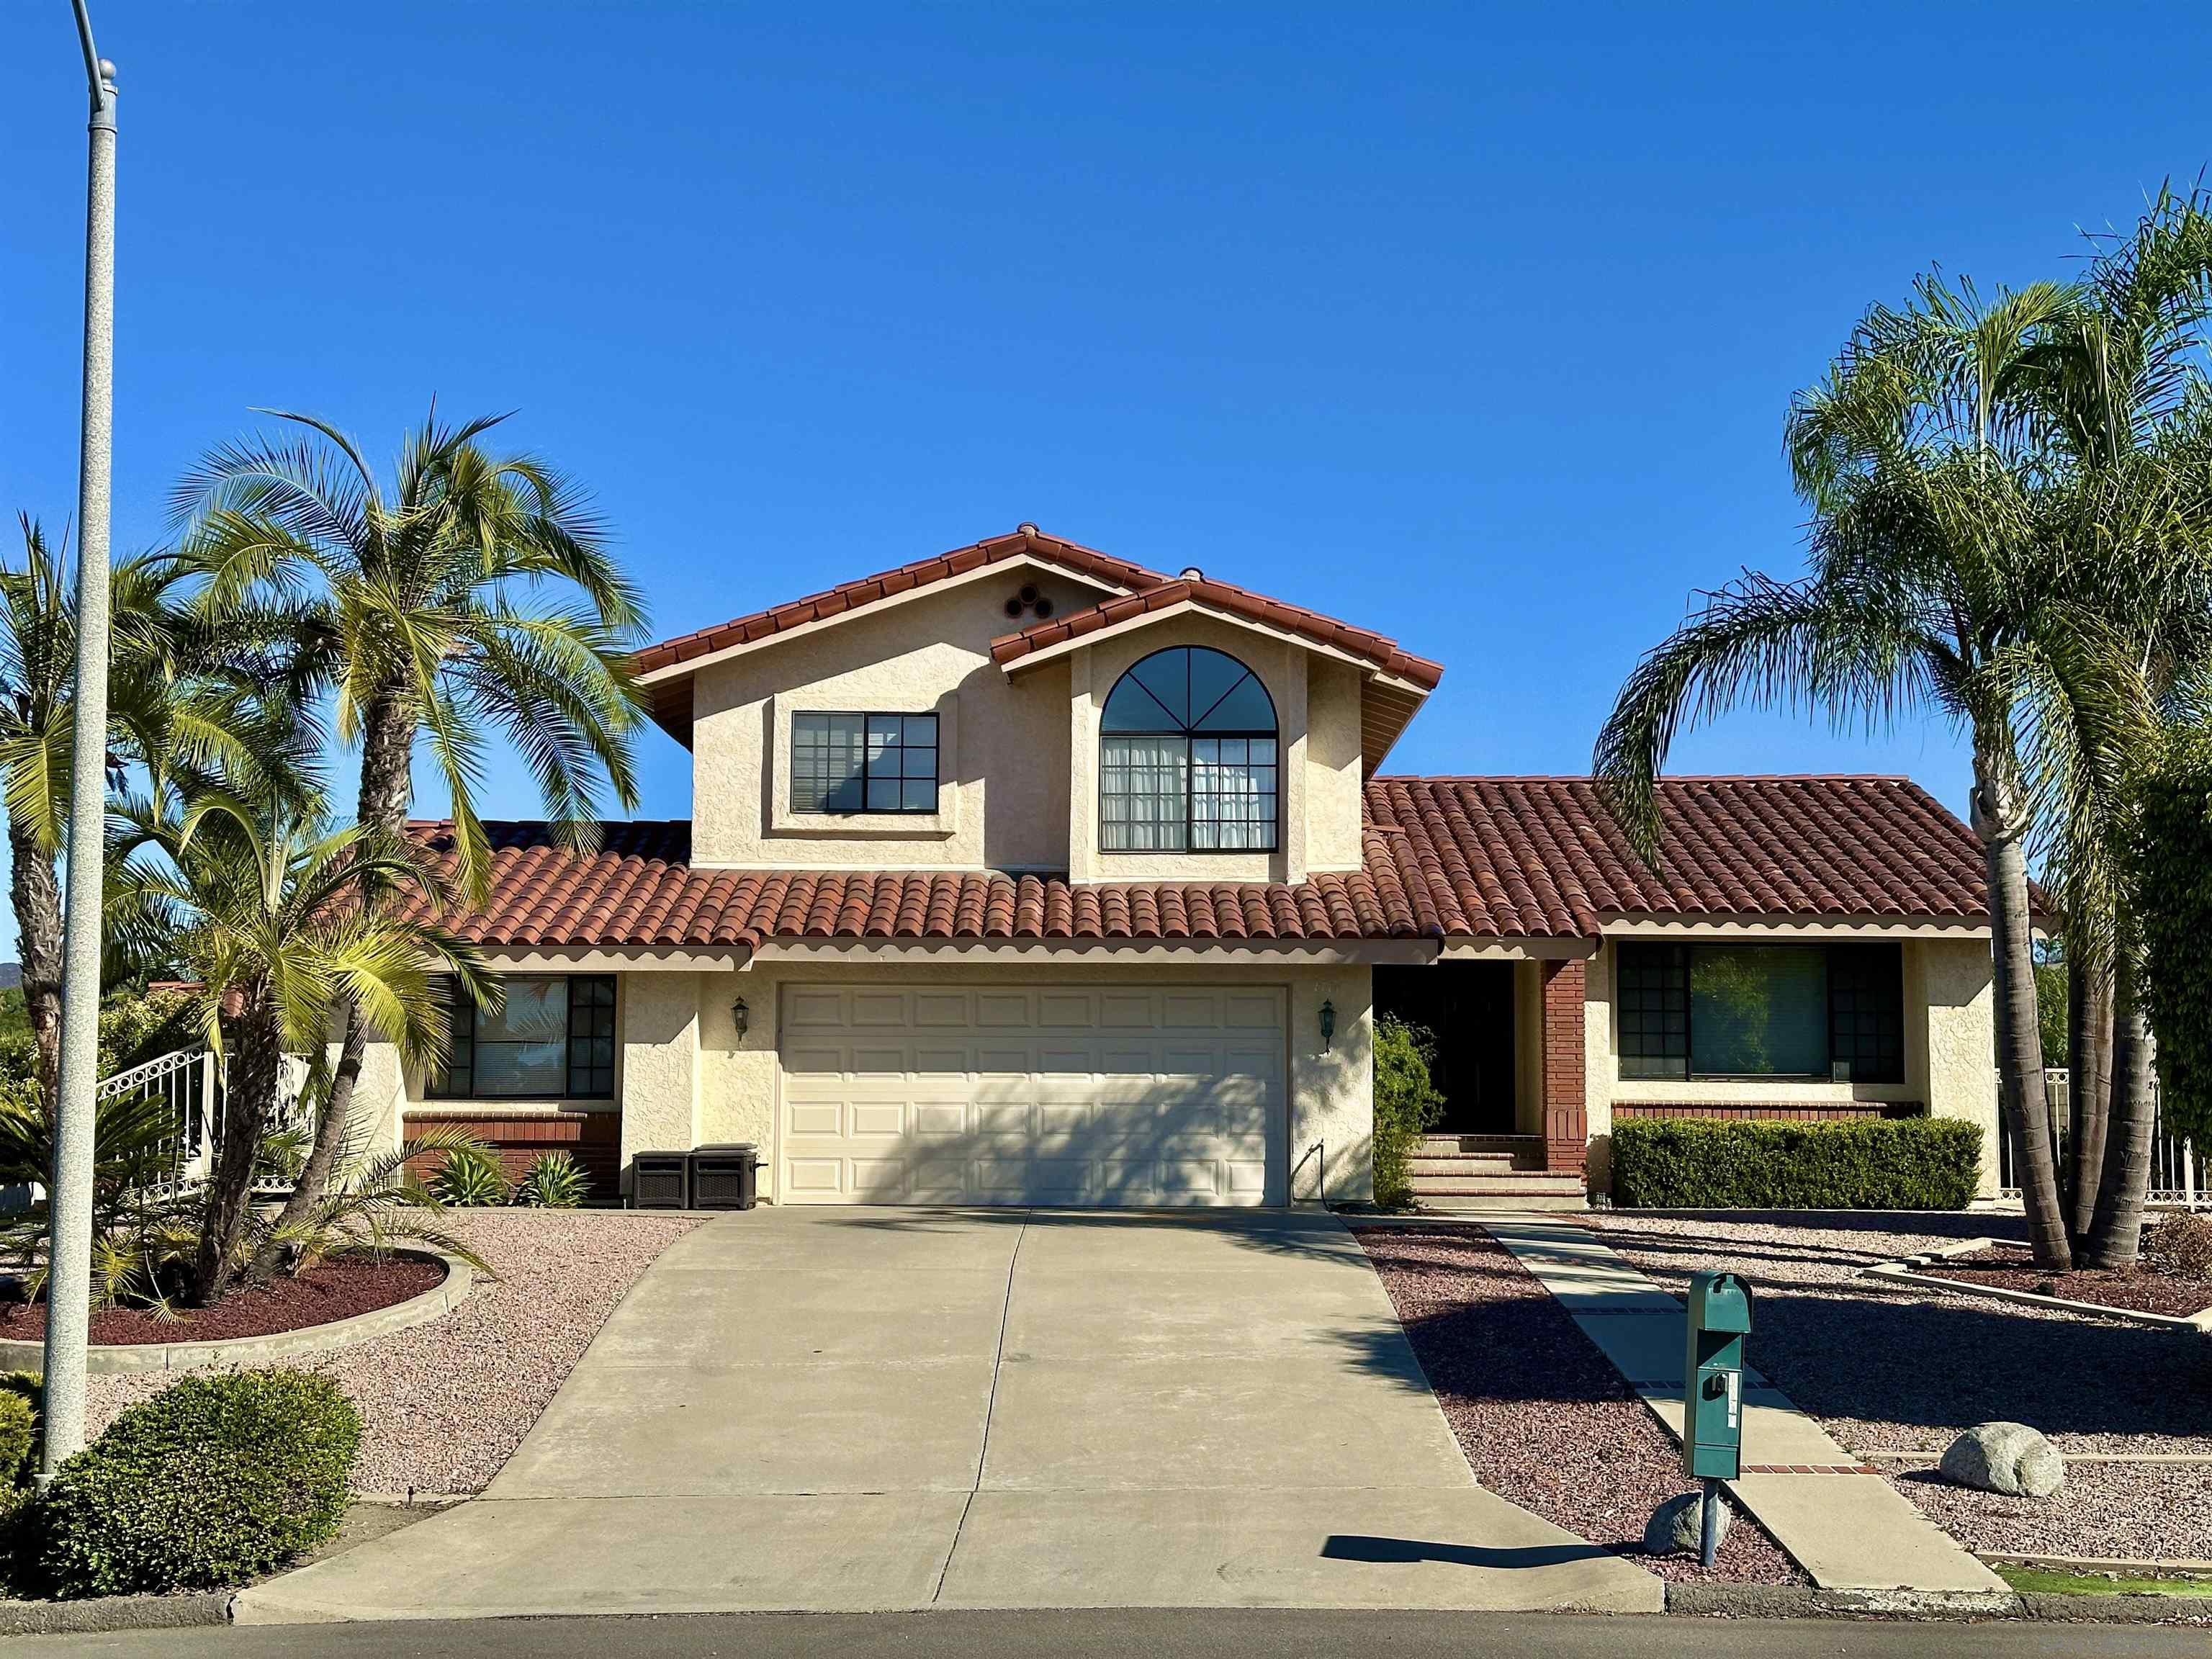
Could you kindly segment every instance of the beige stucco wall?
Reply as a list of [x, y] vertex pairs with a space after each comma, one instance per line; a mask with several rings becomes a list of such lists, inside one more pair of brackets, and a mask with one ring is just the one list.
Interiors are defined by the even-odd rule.
[[[1073, 880], [1301, 880], [1308, 872], [1356, 870], [1361, 863], [1361, 675], [1356, 669], [1297, 645], [1193, 612], [1171, 617], [1007, 675], [990, 659], [989, 642], [1009, 629], [1006, 598], [1031, 579], [1062, 611], [1097, 597], [1078, 582], [1024, 568], [969, 581], [753, 649], [698, 671], [694, 684], [694, 861], [723, 866], [1067, 871]], [[1096, 775], [1099, 708], [1122, 672], [1151, 652], [1187, 643], [1221, 648], [1253, 668], [1275, 702], [1280, 744], [1281, 844], [1273, 854], [1102, 854], [1097, 847]], [[940, 736], [939, 810], [934, 816], [799, 815], [790, 809], [787, 769], [792, 715], [805, 711], [937, 713]]]
[[1967, 1118], [1984, 1126], [1984, 1195], [1996, 1191], [1997, 1105], [1993, 1046], [1991, 965], [1986, 940], [1904, 940], [1905, 1081], [1897, 1084], [1780, 1079], [1624, 1079], [1619, 1076], [1617, 1008], [1614, 997], [1616, 941], [1607, 939], [1588, 966], [1585, 995], [1586, 1111], [1592, 1143], [1592, 1190], [1603, 1191], [1607, 1184], [1606, 1147], [1615, 1101], [1818, 1105], [1854, 1102], [1922, 1102], [1932, 1115]]
[[702, 985], [720, 976], [694, 973], [643, 973], [625, 975], [619, 1021], [623, 1056], [621, 1153], [625, 1169], [639, 1150], [687, 1150], [705, 1139], [699, 1134], [702, 1065], [700, 1037]]
[[[726, 865], [966, 869], [1061, 869], [1066, 859], [1066, 668], [1049, 663], [1012, 682], [989, 659], [989, 641], [1011, 628], [1005, 601], [1032, 580], [1063, 611], [1096, 601], [1097, 590], [1025, 567], [1000, 572], [750, 651], [699, 672], [694, 686], [694, 861]], [[855, 815], [803, 818], [777, 810], [778, 790], [788, 802], [787, 742], [777, 742], [794, 711], [939, 713], [940, 722], [940, 812], [930, 821]]]
[[1983, 1129], [1982, 1196], [1993, 1197], [1996, 1194], [1999, 1168], [1999, 1096], [1994, 1053], [1994, 976], [1992, 958], [1986, 941], [1918, 941], [1906, 948], [1908, 1009], [1917, 1000], [1924, 1006], [1926, 1017], [1921, 1056], [1923, 1097], [1934, 1114], [1975, 1121]]

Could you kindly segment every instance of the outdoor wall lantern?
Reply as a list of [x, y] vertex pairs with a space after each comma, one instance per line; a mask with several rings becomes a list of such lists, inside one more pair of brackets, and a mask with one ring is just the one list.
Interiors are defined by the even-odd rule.
[[749, 1011], [746, 1000], [741, 997], [732, 1001], [732, 1012], [736, 1034], [741, 1041], [747, 1033], [749, 1024]]
[[1331, 1048], [1335, 1024], [1335, 1012], [1332, 1000], [1325, 1000], [1319, 1011], [1319, 1022], [1321, 1033], [1325, 1051]]

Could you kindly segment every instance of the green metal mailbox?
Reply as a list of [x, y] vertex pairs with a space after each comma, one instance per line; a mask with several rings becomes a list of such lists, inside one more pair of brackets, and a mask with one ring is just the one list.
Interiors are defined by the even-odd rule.
[[1687, 1304], [1683, 1454], [1687, 1474], [1708, 1480], [1733, 1480], [1740, 1475], [1742, 1419], [1743, 1338], [1752, 1328], [1750, 1293], [1739, 1277], [1732, 1273], [1699, 1272], [1692, 1278]]

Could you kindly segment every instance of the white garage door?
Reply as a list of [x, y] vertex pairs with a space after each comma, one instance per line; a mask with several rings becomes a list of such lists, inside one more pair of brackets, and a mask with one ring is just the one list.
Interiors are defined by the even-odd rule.
[[1273, 1204], [1282, 1201], [1284, 1123], [1284, 995], [1280, 988], [1115, 988], [1051, 985], [927, 988], [793, 986], [785, 991], [780, 1031], [781, 1083], [778, 1192], [785, 1202], [1121, 1206]]

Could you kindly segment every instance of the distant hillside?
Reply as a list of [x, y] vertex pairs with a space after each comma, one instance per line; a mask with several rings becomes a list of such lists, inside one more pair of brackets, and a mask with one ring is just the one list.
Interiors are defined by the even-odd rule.
[[23, 980], [20, 963], [12, 961], [0, 964], [0, 990], [10, 990], [19, 988]]

